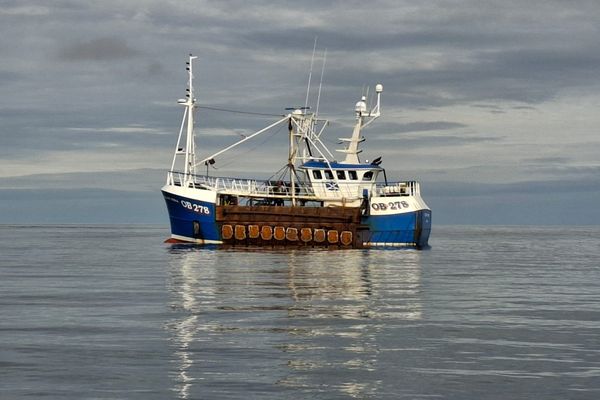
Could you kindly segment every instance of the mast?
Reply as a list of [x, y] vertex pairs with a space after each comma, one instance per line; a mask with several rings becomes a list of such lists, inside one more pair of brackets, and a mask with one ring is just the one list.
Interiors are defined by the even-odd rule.
[[[186, 63], [186, 69], [188, 72], [188, 82], [186, 90], [186, 98], [177, 99], [177, 103], [185, 107], [180, 128], [170, 171], [167, 176], [167, 184], [174, 184], [175, 181], [173, 173], [176, 172], [176, 166], [183, 156], [183, 184], [187, 185], [189, 182], [193, 182], [193, 176], [196, 170], [195, 165], [194, 117], [193, 113], [196, 101], [193, 88], [193, 67], [192, 63], [197, 57], [190, 54], [189, 59]], [[184, 133], [185, 128], [185, 138], [183, 138]], [[184, 139], [185, 143], [181, 140]]]
[[194, 110], [195, 100], [193, 85], [193, 60], [198, 57], [189, 55], [189, 60], [186, 64], [188, 73], [188, 88], [186, 89], [187, 93], [183, 103], [179, 100], [180, 104], [183, 104], [186, 108], [187, 116], [186, 139], [184, 176], [185, 175], [187, 181], [194, 179], [190, 176], [195, 174], [195, 152], [194, 129]]
[[288, 127], [289, 133], [289, 142], [288, 165], [290, 177], [291, 203], [294, 207], [296, 204], [296, 171], [295, 164], [298, 157], [298, 153], [300, 141], [303, 136], [302, 132], [300, 131], [304, 124], [306, 117], [306, 111], [301, 109], [296, 109], [290, 114]]
[[341, 138], [340, 140], [348, 143], [346, 149], [336, 151], [347, 154], [343, 163], [350, 164], [357, 164], [360, 162], [358, 156], [361, 151], [358, 147], [360, 143], [364, 141], [364, 137], [360, 137], [361, 129], [368, 125], [380, 116], [380, 99], [383, 88], [382, 84], [377, 84], [375, 88], [377, 95], [377, 102], [373, 110], [367, 111], [366, 96], [362, 96], [360, 101], [356, 103], [355, 109], [356, 121], [351, 138]]

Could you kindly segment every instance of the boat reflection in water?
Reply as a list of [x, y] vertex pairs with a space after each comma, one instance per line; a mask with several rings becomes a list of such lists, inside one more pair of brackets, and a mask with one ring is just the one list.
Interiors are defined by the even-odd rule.
[[380, 251], [354, 250], [332, 251], [323, 250], [267, 251], [214, 250], [185, 245], [172, 248], [169, 270], [173, 319], [168, 325], [175, 355], [173, 373], [174, 389], [181, 398], [210, 398], [245, 394], [249, 397], [268, 398], [281, 398], [287, 395], [335, 394], [361, 398], [375, 396], [380, 392], [381, 378], [391, 366], [389, 356], [382, 358], [388, 349], [393, 352], [396, 342], [387, 328], [420, 319], [422, 314], [420, 294], [420, 252], [413, 250]]

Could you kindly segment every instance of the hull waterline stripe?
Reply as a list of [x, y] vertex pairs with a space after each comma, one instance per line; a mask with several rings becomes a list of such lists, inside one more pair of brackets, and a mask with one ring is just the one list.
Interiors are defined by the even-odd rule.
[[223, 244], [223, 242], [219, 240], [210, 240], [194, 238], [191, 238], [183, 236], [173, 234], [172, 233], [171, 238], [187, 242], [201, 244]]
[[417, 244], [413, 242], [408, 243], [388, 242], [363, 242], [363, 246], [366, 247], [413, 247], [417, 246]]

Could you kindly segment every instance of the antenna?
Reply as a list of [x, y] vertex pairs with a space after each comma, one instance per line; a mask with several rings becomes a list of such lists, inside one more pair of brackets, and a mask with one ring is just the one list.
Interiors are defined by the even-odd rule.
[[321, 75], [320, 80], [318, 93], [316, 107], [315, 116], [318, 116], [321, 92], [325, 66], [326, 63], [327, 49], [325, 49], [323, 55], [323, 59]]
[[308, 101], [310, 89], [311, 80], [315, 54], [317, 42], [317, 36], [315, 36], [313, 50], [310, 67], [309, 76], [308, 81], [306, 98], [305, 103], [305, 107], [308, 107]]

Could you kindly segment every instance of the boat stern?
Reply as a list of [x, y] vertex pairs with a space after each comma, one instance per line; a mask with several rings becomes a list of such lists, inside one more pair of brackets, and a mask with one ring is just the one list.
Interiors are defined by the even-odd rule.
[[432, 217], [431, 210], [419, 196], [375, 196], [370, 199], [368, 212], [363, 217], [363, 224], [365, 228], [363, 232], [364, 247], [415, 247], [419, 249], [427, 248], [432, 224]]

